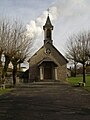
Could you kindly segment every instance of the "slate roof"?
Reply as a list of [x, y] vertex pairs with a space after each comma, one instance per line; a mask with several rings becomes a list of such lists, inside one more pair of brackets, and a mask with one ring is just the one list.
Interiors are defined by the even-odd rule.
[[43, 27], [44, 31], [45, 29], [46, 28], [52, 28], [53, 30], [53, 25], [51, 24], [50, 17], [48, 15], [45, 25]]

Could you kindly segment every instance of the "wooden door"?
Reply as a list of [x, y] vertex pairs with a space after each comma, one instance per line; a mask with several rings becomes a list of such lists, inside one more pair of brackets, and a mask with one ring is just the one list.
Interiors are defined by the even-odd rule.
[[52, 67], [45, 67], [44, 70], [44, 79], [52, 79]]

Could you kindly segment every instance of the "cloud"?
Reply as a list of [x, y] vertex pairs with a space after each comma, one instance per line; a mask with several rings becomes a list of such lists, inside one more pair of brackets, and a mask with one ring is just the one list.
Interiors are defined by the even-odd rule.
[[[90, 6], [90, 1], [88, 0], [62, 0], [64, 1], [60, 0], [56, 0], [56, 2], [52, 3], [49, 8], [50, 8], [50, 13], [49, 11], [51, 21], [55, 27], [54, 36], [54, 42], [58, 49], [62, 51], [64, 51], [65, 45], [66, 39], [67, 41], [68, 36], [72, 35], [73, 33], [77, 33], [77, 32], [90, 29], [90, 9], [89, 4]], [[41, 38], [40, 37], [42, 36], [43, 26], [45, 24], [47, 15], [48, 13], [46, 9], [45, 11], [43, 11], [41, 15], [32, 22], [31, 20], [30, 23], [25, 27], [27, 27], [27, 31], [28, 35], [34, 39], [36, 39], [35, 43], [36, 48], [39, 48], [42, 42]]]
[[[47, 9], [46, 11], [45, 11], [37, 18], [35, 19], [37, 20], [31, 20], [29, 24], [26, 25], [27, 33], [27, 35], [33, 39], [34, 39], [40, 36], [42, 32], [43, 29], [42, 28], [43, 25], [45, 24], [48, 13]], [[49, 13], [51, 21], [55, 21], [57, 19], [58, 15], [58, 8], [55, 6], [53, 6], [49, 8]]]
[[[59, 18], [57, 20], [57, 24], [55, 26], [56, 30], [55, 28], [54, 36], [55, 44], [58, 48], [58, 49], [64, 53], [65, 53], [65, 48], [66, 42], [69, 36], [73, 35], [74, 34], [78, 34], [76, 33], [85, 31], [90, 30], [90, 9], [89, 4], [90, 6], [90, 1], [88, 0], [62, 0], [64, 1], [57, 0], [59, 1], [55, 4], [59, 7], [60, 13]], [[58, 2], [58, 6], [57, 4]]]

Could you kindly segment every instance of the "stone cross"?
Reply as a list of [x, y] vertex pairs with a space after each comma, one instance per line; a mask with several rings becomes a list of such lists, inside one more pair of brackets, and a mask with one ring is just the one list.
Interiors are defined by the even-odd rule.
[[47, 9], [48, 15], [49, 16], [50, 9], [49, 8]]

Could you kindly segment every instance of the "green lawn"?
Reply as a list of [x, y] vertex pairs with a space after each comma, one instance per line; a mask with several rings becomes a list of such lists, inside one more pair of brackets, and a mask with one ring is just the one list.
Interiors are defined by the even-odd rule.
[[[73, 77], [67, 78], [67, 80], [70, 84], [75, 85], [76, 85], [80, 82], [82, 82], [82, 77], [80, 76], [78, 77]], [[86, 84], [84, 88], [85, 89], [89, 91], [90, 91], [90, 76], [86, 76]]]
[[8, 88], [4, 89], [0, 89], [0, 95], [4, 94], [12, 90], [11, 88]]

